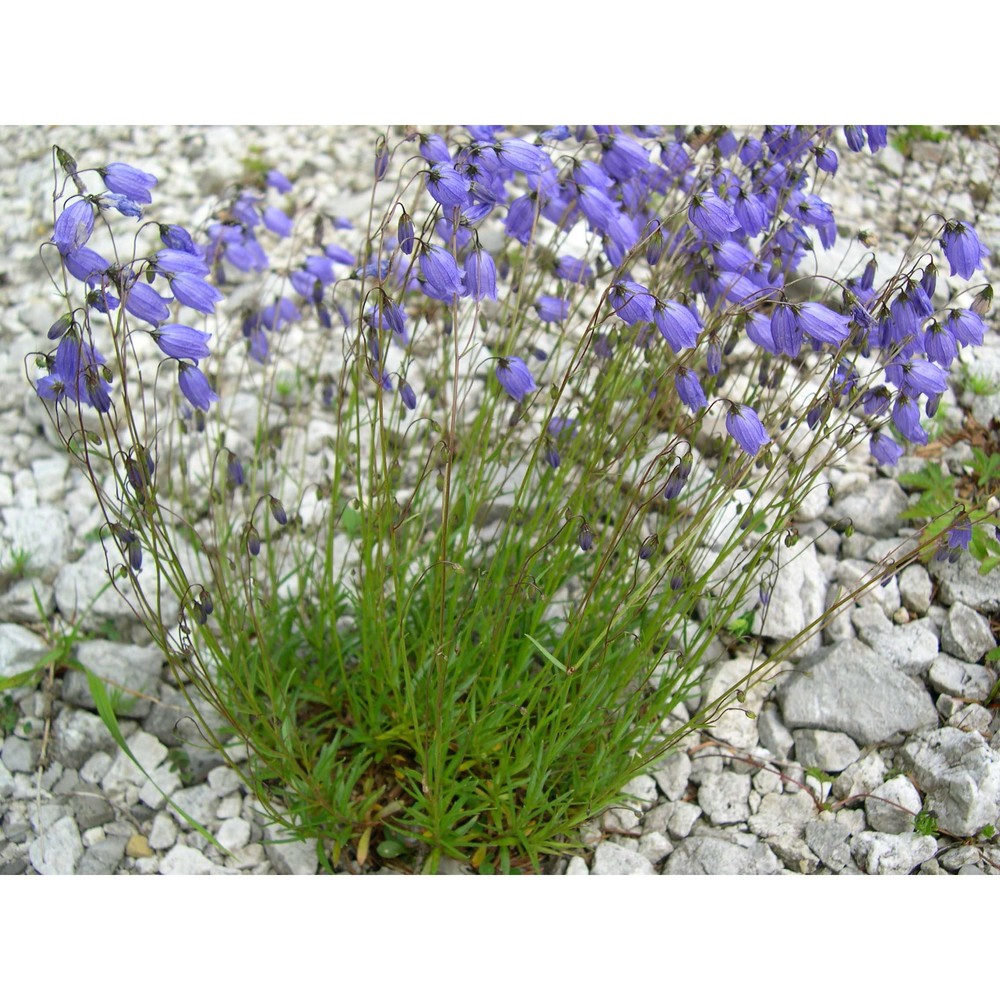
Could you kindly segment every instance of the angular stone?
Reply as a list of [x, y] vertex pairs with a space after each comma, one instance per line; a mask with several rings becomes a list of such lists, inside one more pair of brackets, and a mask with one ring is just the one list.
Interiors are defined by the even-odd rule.
[[827, 513], [827, 518], [830, 522], [850, 518], [855, 527], [876, 538], [891, 538], [896, 535], [901, 523], [900, 516], [909, 505], [909, 501], [904, 491], [894, 479], [874, 479], [858, 491], [836, 497], [832, 507]]
[[783, 836], [768, 838], [768, 845], [789, 871], [799, 874], [814, 874], [819, 866], [819, 859], [799, 837]]
[[[48, 650], [46, 643], [35, 633], [17, 624], [0, 624], [0, 679], [7, 679], [35, 667]], [[26, 692], [27, 688], [17, 688], [6, 691], [16, 699]]]
[[790, 731], [784, 723], [777, 708], [770, 704], [762, 711], [757, 721], [761, 745], [768, 749], [778, 760], [787, 760], [790, 756], [794, 743], [794, 739]]
[[915, 780], [925, 793], [924, 807], [936, 816], [940, 831], [959, 837], [974, 837], [985, 825], [1000, 826], [1000, 753], [992, 749], [978, 732], [965, 732], [949, 727], [910, 739], [902, 749], [903, 760], [913, 769]]
[[604, 841], [597, 846], [590, 874], [597, 875], [654, 875], [655, 871], [653, 865], [647, 857], [635, 851], [630, 851], [623, 847], [609, 841]]
[[877, 832], [864, 831], [854, 835], [851, 842], [852, 854], [859, 866], [869, 874], [908, 874], [925, 861], [933, 857], [937, 849], [935, 837], [919, 835], [915, 833], [890, 834]]
[[[760, 617], [759, 634], [766, 638], [783, 641], [795, 638], [821, 618], [824, 612], [828, 581], [818, 559], [815, 547], [802, 541], [792, 549], [781, 547], [778, 554], [779, 567], [766, 612]], [[814, 653], [821, 647], [821, 637], [815, 630], [810, 637], [795, 650], [795, 658]]]
[[732, 688], [739, 685], [745, 691], [745, 699], [742, 703], [732, 696], [724, 709], [706, 729], [711, 738], [741, 749], [750, 749], [758, 744], [757, 722], [746, 713], [757, 714], [771, 685], [762, 679], [746, 688], [742, 687], [748, 674], [756, 666], [750, 658], [739, 657], [729, 660], [725, 660], [707, 672], [703, 685], [701, 708], [705, 709]]
[[586, 861], [581, 857], [575, 856], [570, 859], [565, 872], [566, 876], [586, 876], [590, 874]]
[[626, 784], [622, 790], [623, 794], [627, 796], [629, 804], [637, 808], [648, 809], [656, 803], [658, 797], [656, 783], [653, 777], [649, 775], [637, 775]]
[[719, 774], [706, 776], [699, 789], [698, 803], [713, 824], [723, 824], [740, 822], [751, 818], [748, 800], [751, 783], [750, 775], [724, 771]]
[[906, 567], [899, 576], [898, 583], [902, 604], [910, 611], [919, 615], [925, 615], [931, 604], [933, 586], [930, 576], [925, 568], [917, 562]]
[[943, 652], [935, 660], [929, 672], [929, 680], [935, 691], [968, 701], [985, 701], [997, 680], [997, 673], [992, 668], [969, 662], [965, 662]]
[[28, 624], [37, 624], [51, 620], [55, 608], [54, 587], [37, 578], [31, 578], [14, 582], [0, 597], [0, 620]]
[[177, 842], [178, 828], [168, 813], [162, 812], [155, 816], [149, 838], [149, 844], [155, 850], [167, 850]]
[[73, 814], [80, 830], [87, 831], [111, 822], [114, 818], [114, 808], [104, 793], [95, 785], [84, 782], [77, 789], [71, 799]]
[[216, 836], [220, 845], [230, 851], [235, 851], [245, 846], [249, 842], [251, 834], [251, 826], [246, 820], [239, 817], [235, 817], [226, 820], [222, 823]]
[[883, 782], [887, 769], [885, 762], [879, 753], [873, 751], [847, 767], [835, 780], [832, 791], [838, 800], [852, 799], [869, 794]]
[[763, 797], [759, 809], [749, 820], [749, 830], [758, 836], [769, 840], [773, 837], [799, 838], [807, 822], [814, 819], [817, 811], [815, 803], [809, 794], [803, 790], [788, 794], [769, 793]]
[[645, 857], [654, 865], [658, 864], [674, 850], [673, 845], [662, 832], [652, 831], [643, 834], [638, 843], [639, 853]]
[[889, 577], [884, 586], [880, 576], [880, 570], [873, 563], [858, 559], [844, 559], [835, 563], [830, 577], [842, 588], [836, 596], [836, 600], [843, 600], [853, 594], [853, 602], [861, 605], [874, 604], [880, 607], [889, 619], [902, 606], [895, 577]]
[[860, 640], [848, 640], [808, 666], [803, 666], [779, 685], [778, 696], [784, 721], [793, 728], [818, 728], [843, 732], [863, 744], [878, 742], [933, 726], [937, 721], [937, 714], [927, 690], [886, 663]]
[[[141, 695], [155, 698], [158, 692], [163, 655], [158, 649], [102, 640], [92, 640], [79, 644], [76, 655], [80, 663], [104, 680], [110, 696], [117, 700], [116, 713], [118, 717], [141, 719], [149, 714], [152, 702]], [[64, 680], [63, 698], [71, 704], [90, 709], [96, 708], [88, 683], [87, 675], [81, 671], [70, 671]]]
[[114, 738], [98, 715], [89, 712], [68, 707], [62, 710], [57, 717], [53, 726], [53, 736], [56, 755], [66, 766], [78, 769], [98, 751], [112, 752], [115, 746]]
[[682, 751], [676, 751], [665, 757], [652, 775], [664, 795], [671, 801], [676, 801], [684, 795], [687, 788], [692, 766], [688, 754]]
[[817, 729], [799, 729], [794, 732], [796, 759], [804, 768], [817, 768], [829, 774], [836, 774], [843, 771], [860, 757], [860, 751], [856, 743], [846, 734]]
[[147, 780], [143, 770], [148, 773], [154, 769], [166, 758], [167, 750], [156, 738], [139, 730], [125, 742], [140, 766], [136, 765], [123, 751], [119, 750], [111, 766], [105, 774], [101, 782], [101, 787], [109, 794], [123, 791], [130, 785], [140, 787]]
[[8, 770], [13, 773], [32, 773], [37, 767], [40, 755], [41, 741], [22, 739], [14, 735], [9, 735], [3, 741], [0, 753], [0, 759]]
[[858, 621], [854, 619], [860, 639], [889, 663], [909, 676], [918, 676], [925, 673], [940, 651], [937, 637], [919, 621], [901, 625], [897, 625], [887, 622], [888, 628], [858, 627]]
[[198, 851], [192, 847], [178, 844], [172, 848], [159, 864], [159, 872], [164, 875], [197, 875], [220, 874], [235, 874], [232, 870], [214, 864]]
[[832, 871], [840, 872], [851, 860], [850, 848], [847, 842], [851, 835], [847, 827], [840, 823], [815, 819], [805, 824], [804, 833], [806, 843], [824, 865]]
[[960, 602], [975, 610], [985, 614], [994, 614], [1000, 610], [1000, 567], [994, 568], [984, 576], [979, 574], [977, 561], [964, 550], [956, 562], [932, 560], [929, 565], [930, 574], [937, 581], [939, 588], [939, 600], [948, 605]]
[[78, 827], [71, 816], [64, 816], [42, 832], [38, 839], [31, 842], [29, 849], [29, 857], [32, 865], [40, 875], [66, 875], [73, 874], [84, 852], [84, 848]]
[[181, 788], [171, 794], [167, 807], [178, 823], [185, 829], [190, 829], [191, 825], [181, 811], [203, 826], [208, 826], [214, 819], [219, 797], [218, 793], [207, 784], [202, 784], [186, 788]]
[[310, 838], [303, 841], [294, 841], [278, 843], [273, 841], [265, 842], [264, 846], [267, 857], [277, 874], [282, 875], [313, 875], [318, 870], [317, 843], [315, 839]]
[[69, 518], [65, 512], [53, 506], [46, 505], [29, 508], [11, 507], [2, 511], [5, 524], [3, 539], [6, 550], [20, 549], [28, 553], [27, 572], [38, 575], [45, 583], [52, 583], [65, 564], [69, 548]]
[[905, 775], [899, 775], [875, 788], [864, 801], [865, 812], [868, 824], [872, 830], [892, 834], [912, 832], [915, 817], [921, 810], [921, 801], [919, 793]]
[[110, 875], [115, 873], [124, 858], [127, 838], [120, 835], [107, 837], [87, 848], [76, 869], [76, 873], [80, 875]]
[[993, 725], [993, 715], [980, 704], [965, 704], [959, 703], [953, 711], [945, 716], [947, 725], [968, 732], [978, 732], [988, 739]]
[[698, 875], [702, 874], [749, 875], [777, 874], [783, 869], [781, 864], [767, 845], [757, 841], [746, 847], [714, 837], [706, 836], [694, 836], [685, 840], [676, 847], [665, 863], [664, 874]]
[[941, 633], [941, 649], [960, 660], [970, 663], [976, 663], [988, 652], [996, 647], [996, 641], [993, 636], [988, 620], [980, 614], [962, 603], [956, 602], [951, 607]]

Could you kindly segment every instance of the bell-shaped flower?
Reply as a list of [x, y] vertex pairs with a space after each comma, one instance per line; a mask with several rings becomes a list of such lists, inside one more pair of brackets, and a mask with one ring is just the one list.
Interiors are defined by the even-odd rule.
[[66, 254], [62, 258], [68, 271], [79, 280], [87, 282], [94, 282], [110, 269], [110, 264], [103, 256], [87, 247], [83, 246]]
[[729, 434], [746, 453], [752, 457], [756, 455], [761, 448], [771, 440], [757, 414], [751, 407], [734, 403], [730, 405], [729, 411], [726, 417], [726, 427]]
[[465, 289], [461, 271], [452, 255], [444, 248], [436, 245], [426, 245], [420, 255], [420, 264], [427, 291], [432, 297], [446, 300], [465, 294]]
[[977, 313], [971, 310], [961, 309], [954, 309], [949, 312], [948, 318], [944, 325], [946, 330], [952, 333], [957, 343], [964, 347], [983, 345], [984, 323], [982, 317]]
[[428, 171], [427, 189], [433, 199], [445, 209], [462, 208], [470, 202], [470, 181], [448, 163], [438, 163], [431, 166]]
[[167, 324], [151, 335], [161, 351], [168, 356], [178, 360], [186, 360], [195, 361], [209, 357], [210, 353], [208, 346], [209, 334], [181, 324]]
[[926, 445], [929, 439], [926, 430], [920, 425], [920, 412], [917, 403], [904, 394], [900, 394], [892, 408], [892, 421], [896, 427], [907, 440], [919, 445]]
[[108, 165], [98, 170], [108, 190], [123, 195], [132, 201], [142, 204], [149, 204], [153, 200], [149, 189], [158, 183], [155, 176], [121, 162], [115, 162]]
[[464, 281], [465, 290], [474, 300], [479, 301], [485, 298], [496, 300], [497, 296], [497, 283], [496, 266], [490, 254], [484, 250], [477, 248], [466, 256], [464, 263], [465, 272]]
[[55, 223], [53, 240], [63, 257], [78, 250], [86, 244], [93, 232], [94, 212], [92, 204], [83, 198], [74, 201], [62, 211]]
[[620, 279], [611, 286], [608, 297], [609, 303], [619, 317], [627, 324], [646, 323], [652, 322], [655, 298], [644, 286], [628, 279]]
[[512, 356], [498, 359], [496, 371], [496, 376], [502, 387], [515, 401], [520, 402], [524, 397], [538, 388], [525, 362], [520, 357]]
[[178, 301], [200, 312], [207, 314], [215, 312], [215, 303], [222, 300], [224, 296], [220, 291], [200, 278], [190, 274], [181, 274], [173, 277], [170, 281], [170, 287]]
[[123, 299], [126, 312], [156, 327], [169, 318], [169, 300], [162, 297], [148, 284], [142, 281], [135, 281], [128, 290], [123, 291]]
[[189, 232], [179, 225], [172, 225], [160, 224], [158, 227], [161, 240], [167, 248], [195, 256], [200, 256], [200, 252], [194, 242]]
[[951, 266], [951, 275], [958, 275], [964, 279], [969, 280], [975, 271], [981, 269], [983, 258], [990, 256], [990, 251], [981, 243], [975, 230], [966, 223], [954, 220], [946, 223], [940, 242], [946, 258]]
[[292, 190], [292, 184], [284, 174], [276, 169], [270, 169], [267, 173], [265, 178], [267, 186], [271, 187], [283, 194]]
[[696, 347], [698, 335], [703, 328], [702, 324], [696, 314], [685, 305], [672, 300], [656, 304], [653, 311], [653, 319], [660, 333], [667, 341], [674, 352]]
[[898, 460], [903, 454], [905, 449], [895, 441], [887, 434], [877, 431], [872, 434], [869, 444], [871, 454], [879, 464], [894, 466], [898, 464]]
[[805, 302], [795, 306], [800, 324], [805, 333], [816, 340], [825, 343], [839, 345], [847, 338], [849, 322], [848, 318], [819, 303]]
[[564, 280], [581, 284], [587, 284], [594, 276], [594, 271], [585, 261], [571, 255], [563, 255], [556, 260], [555, 272], [558, 277]]
[[707, 399], [695, 372], [681, 366], [675, 376], [675, 388], [682, 402], [694, 413], [703, 407], [707, 405]]
[[212, 402], [217, 401], [219, 397], [212, 389], [204, 373], [195, 365], [180, 362], [179, 385], [184, 395], [193, 407], [206, 412], [210, 407]]
[[291, 236], [294, 228], [293, 222], [283, 210], [274, 206], [268, 206], [263, 213], [263, 221], [266, 228], [283, 238]]
[[711, 191], [705, 191], [693, 197], [688, 210], [688, 218], [692, 225], [707, 239], [714, 242], [724, 242], [733, 231], [741, 227], [730, 206]]
[[552, 296], [541, 295], [537, 298], [534, 304], [540, 319], [544, 322], [562, 323], [568, 318], [570, 303], [568, 299]]
[[404, 212], [401, 217], [398, 226], [397, 236], [399, 247], [402, 253], [408, 255], [412, 253], [414, 245], [414, 238], [415, 232], [412, 218], [408, 214]]

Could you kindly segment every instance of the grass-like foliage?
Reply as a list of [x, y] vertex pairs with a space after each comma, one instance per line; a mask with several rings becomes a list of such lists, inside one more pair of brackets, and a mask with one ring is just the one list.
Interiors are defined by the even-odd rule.
[[[573, 849], [582, 823], [620, 800], [622, 785], [778, 663], [797, 635], [757, 649], [756, 674], [685, 724], [672, 710], [696, 697], [702, 675], [736, 641], [756, 643], [778, 570], [794, 555], [796, 511], [827, 469], [864, 440], [880, 462], [895, 463], [906, 441], [926, 441], [917, 400], [936, 400], [960, 345], [981, 341], [988, 286], [969, 309], [935, 296], [934, 238], [964, 279], [986, 253], [969, 225], [931, 219], [909, 268], [876, 285], [875, 270], [824, 282], [821, 299], [808, 301], [812, 239], [831, 246], [837, 233], [821, 180], [838, 167], [831, 130], [785, 127], [747, 136], [730, 130], [482, 129], [378, 134], [366, 218], [340, 219], [337, 177], [294, 183], [255, 153], [208, 219], [144, 220], [157, 178], [122, 162], [87, 170], [56, 148], [53, 238], [41, 250], [65, 307], [49, 335], [58, 342], [31, 373], [66, 443], [96, 487], [112, 577], [164, 652], [200, 717], [208, 704], [225, 722], [208, 736], [232, 758], [265, 811], [292, 836], [316, 837], [325, 863], [390, 859], [403, 870], [435, 871], [445, 856], [485, 871], [539, 870], [545, 856]], [[885, 129], [847, 129], [848, 147], [884, 145]], [[961, 543], [962, 509], [930, 540]]]

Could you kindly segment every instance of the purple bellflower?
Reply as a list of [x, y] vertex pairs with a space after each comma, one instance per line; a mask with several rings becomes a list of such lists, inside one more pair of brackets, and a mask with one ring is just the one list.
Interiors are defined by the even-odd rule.
[[970, 279], [975, 271], [981, 269], [983, 258], [989, 256], [989, 250], [982, 244], [973, 228], [966, 223], [954, 220], [946, 223], [940, 242], [946, 258], [951, 266], [951, 275], [958, 275], [964, 279]]
[[209, 357], [210, 353], [208, 346], [209, 334], [181, 324], [168, 324], [152, 335], [160, 350], [173, 359], [195, 361]]
[[53, 239], [60, 253], [64, 256], [77, 250], [86, 244], [93, 232], [94, 211], [90, 202], [82, 199], [75, 201], [61, 213], [55, 224]]
[[530, 393], [538, 389], [529, 369], [522, 359], [514, 356], [498, 359], [496, 371], [497, 378], [503, 388], [515, 401], [519, 402]]
[[682, 402], [694, 413], [707, 404], [707, 399], [700, 383], [695, 373], [687, 368], [680, 367], [675, 377], [675, 388]]
[[107, 188], [114, 193], [123, 195], [132, 201], [142, 204], [151, 204], [152, 196], [149, 189], [158, 183], [156, 177], [124, 163], [116, 162], [108, 165], [98, 170]]
[[662, 303], [657, 303], [653, 311], [653, 318], [659, 331], [666, 340], [674, 352], [696, 347], [698, 335], [703, 328], [701, 322], [692, 310], [676, 301], [667, 301]]
[[730, 404], [730, 408], [726, 418], [726, 427], [729, 434], [746, 453], [752, 457], [756, 455], [761, 447], [769, 443], [770, 439], [757, 414], [751, 407], [738, 404]]
[[568, 318], [570, 304], [568, 299], [558, 297], [541, 295], [534, 304], [540, 319], [544, 322], [562, 323]]
[[219, 397], [211, 388], [205, 375], [193, 364], [188, 364], [180, 361], [179, 385], [184, 395], [193, 407], [206, 412], [210, 407], [212, 402], [217, 401]]

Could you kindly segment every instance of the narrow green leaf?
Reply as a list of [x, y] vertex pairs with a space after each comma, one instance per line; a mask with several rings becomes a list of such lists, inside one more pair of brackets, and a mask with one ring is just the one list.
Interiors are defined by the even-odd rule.
[[0, 679], [0, 691], [22, 686], [26, 686], [34, 681], [43, 668], [41, 664], [12, 676]]
[[83, 668], [86, 674], [89, 689], [99, 715], [118, 746], [155, 787], [188, 823], [211, 843], [225, 853], [231, 855], [203, 825], [199, 823], [173, 802], [156, 783], [130, 750], [118, 725], [114, 710], [106, 687], [102, 679], [87, 668]]
[[549, 652], [532, 636], [526, 633], [525, 636], [536, 648], [541, 653], [545, 659], [564, 673], [568, 673], [567, 667]]

